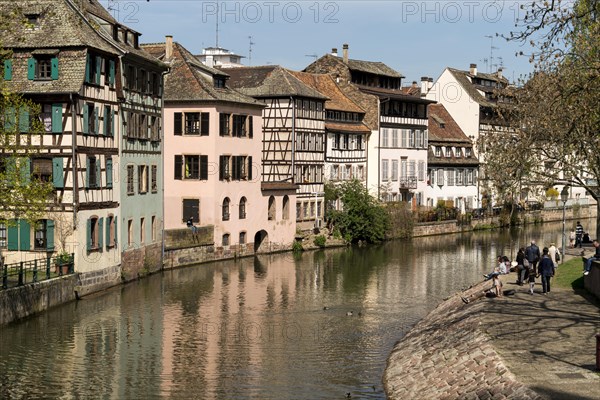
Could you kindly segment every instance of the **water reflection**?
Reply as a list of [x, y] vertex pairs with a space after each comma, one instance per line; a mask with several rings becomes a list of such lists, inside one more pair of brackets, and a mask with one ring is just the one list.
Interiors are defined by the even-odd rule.
[[480, 232], [415, 239], [366, 248], [353, 248], [311, 252], [296, 256], [290, 254], [270, 255], [171, 271], [67, 305], [4, 328], [0, 339], [0, 398], [58, 397], [73, 398], [276, 399], [341, 398], [350, 392], [358, 398], [384, 398], [381, 380], [386, 358], [394, 343], [445, 296], [479, 279], [480, 273], [490, 270], [498, 254], [515, 255], [517, 248], [535, 239], [543, 246], [553, 241], [559, 244], [561, 224], [547, 224], [513, 231]]

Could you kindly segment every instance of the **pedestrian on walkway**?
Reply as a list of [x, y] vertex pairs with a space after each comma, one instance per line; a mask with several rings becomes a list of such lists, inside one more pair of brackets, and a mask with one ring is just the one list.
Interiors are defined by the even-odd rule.
[[558, 262], [560, 259], [561, 254], [557, 247], [556, 248], [555, 243], [551, 243], [551, 245], [548, 249], [549, 251], [549, 255], [554, 265], [554, 269], [558, 267]]
[[525, 249], [522, 247], [518, 250], [516, 258], [517, 266], [517, 284], [519, 285], [523, 285], [525, 281], [525, 278], [527, 269], [524, 265], [525, 255]]
[[538, 272], [541, 277], [542, 283], [542, 290], [544, 295], [550, 292], [550, 282], [553, 275], [554, 277], [554, 265], [549, 255], [549, 250], [545, 247], [543, 250], [543, 254], [541, 260], [539, 264]]
[[575, 231], [575, 248], [579, 245], [580, 249], [582, 246], [582, 242], [584, 231], [584, 230], [581, 224], [580, 225], [580, 221], [577, 221]]
[[534, 290], [536, 277], [536, 272], [534, 268], [532, 267], [530, 267], [528, 271], [528, 275], [529, 289], [530, 294], [532, 295], [534, 294]]
[[592, 264], [594, 260], [600, 260], [600, 244], [597, 239], [592, 242], [595, 249], [595, 252], [593, 256], [590, 256], [587, 260], [585, 264], [584, 275], [589, 275], [589, 274], [591, 270]]
[[540, 253], [539, 248], [536, 244], [535, 240], [531, 240], [530, 246], [526, 247], [525, 254], [527, 259], [529, 263], [534, 269], [535, 270], [539, 261], [541, 257]]
[[575, 231], [573, 230], [570, 231], [569, 240], [569, 248], [574, 248], [575, 241], [576, 237]]

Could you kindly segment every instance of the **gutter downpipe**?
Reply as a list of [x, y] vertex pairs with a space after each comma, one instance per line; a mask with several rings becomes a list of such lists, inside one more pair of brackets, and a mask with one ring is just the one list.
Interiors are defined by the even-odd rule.
[[161, 240], [161, 245], [162, 261], [161, 270], [165, 269], [164, 268], [165, 262], [165, 184], [164, 179], [165, 151], [164, 147], [165, 139], [165, 126], [164, 122], [165, 114], [164, 87], [165, 77], [170, 71], [170, 67], [160, 75], [162, 75], [161, 84], [162, 84], [161, 97], [161, 164], [162, 186], [162, 201]]
[[295, 120], [296, 116], [295, 109], [295, 100], [292, 95], [291, 97], [290, 95], [290, 99], [292, 107], [292, 140], [291, 147], [292, 151], [291, 170], [291, 182], [295, 184], [295, 132]]
[[71, 105], [71, 119], [72, 141], [72, 163], [73, 185], [73, 229], [76, 230], [77, 228], [77, 209], [79, 201], [79, 195], [77, 173], [77, 156], [76, 152], [77, 146], [76, 114], [76, 104], [74, 98], [73, 93], [69, 94]]

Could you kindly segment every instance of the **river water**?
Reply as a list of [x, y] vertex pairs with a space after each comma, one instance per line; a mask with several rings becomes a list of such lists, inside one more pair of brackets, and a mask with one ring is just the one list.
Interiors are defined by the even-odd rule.
[[[193, 399], [344, 399], [349, 392], [353, 398], [385, 398], [381, 381], [386, 359], [396, 341], [447, 296], [481, 279], [481, 274], [492, 270], [497, 254], [515, 255], [518, 247], [535, 238], [542, 246], [554, 241], [560, 246], [561, 223], [532, 226], [515, 230], [475, 232], [390, 242], [379, 246], [306, 252], [298, 256], [281, 254], [194, 266], [166, 272], [71, 303], [2, 328], [0, 340], [0, 399], [18, 398]], [[583, 223], [592, 227], [592, 220]]]

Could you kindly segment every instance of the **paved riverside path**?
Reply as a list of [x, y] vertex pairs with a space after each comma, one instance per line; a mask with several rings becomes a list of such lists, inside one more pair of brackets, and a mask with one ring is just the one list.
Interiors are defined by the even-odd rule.
[[502, 277], [505, 289], [516, 289], [516, 295], [499, 298], [481, 298], [464, 305], [460, 296], [470, 296], [490, 287], [490, 282], [481, 283], [451, 297], [441, 304], [411, 330], [393, 349], [384, 376], [385, 391], [390, 399], [533, 399], [574, 399], [583, 400], [600, 399], [600, 375], [595, 371], [595, 334], [600, 332], [600, 307], [569, 289], [555, 289], [547, 296], [541, 295], [541, 284], [536, 282], [536, 294], [530, 295], [526, 287], [513, 284], [517, 275], [513, 273]]

